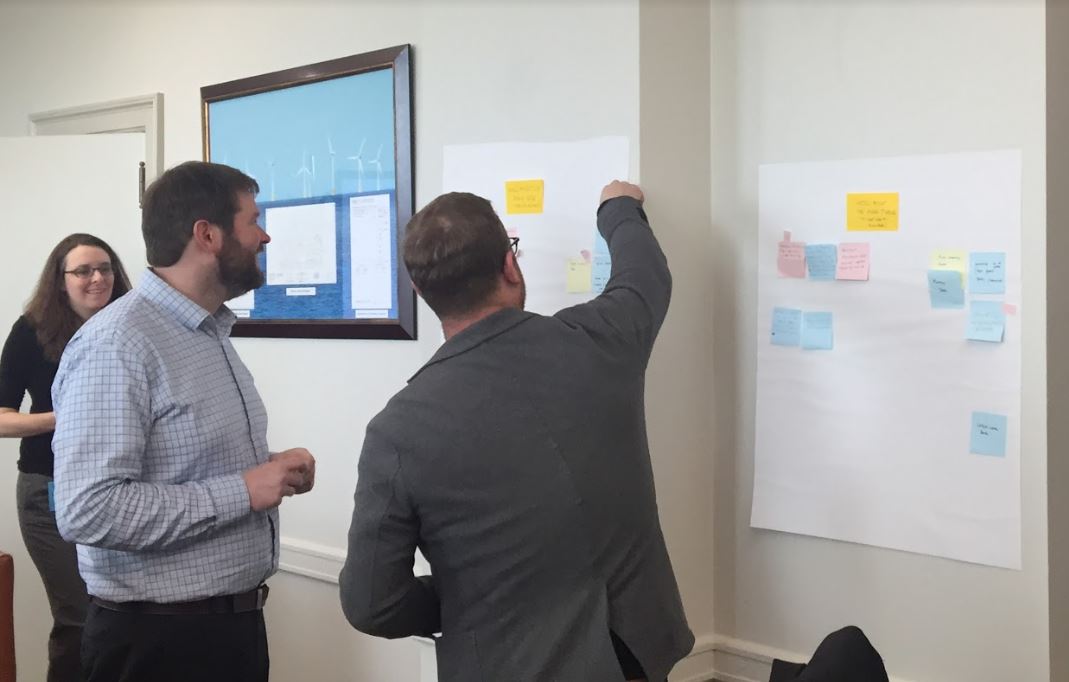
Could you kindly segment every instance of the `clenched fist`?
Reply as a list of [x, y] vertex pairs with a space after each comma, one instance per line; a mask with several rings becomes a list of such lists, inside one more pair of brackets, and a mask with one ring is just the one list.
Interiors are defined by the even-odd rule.
[[640, 203], [644, 201], [644, 196], [643, 192], [639, 186], [624, 181], [614, 180], [603, 188], [600, 199], [600, 203], [622, 196], [627, 196], [638, 200]]
[[309, 452], [301, 447], [271, 454], [269, 461], [243, 473], [243, 477], [249, 493], [251, 506], [254, 511], [261, 511], [278, 506], [284, 497], [305, 493], [314, 486], [315, 460]]

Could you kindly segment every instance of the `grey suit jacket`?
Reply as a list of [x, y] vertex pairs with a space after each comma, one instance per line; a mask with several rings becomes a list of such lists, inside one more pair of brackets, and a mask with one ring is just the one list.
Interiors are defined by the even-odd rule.
[[[442, 633], [436, 644], [441, 682], [620, 682], [622, 676], [609, 635], [610, 628], [630, 647], [652, 681], [662, 679], [693, 646], [659, 521], [645, 425], [644, 376], [652, 345], [667, 311], [672, 283], [667, 263], [637, 201], [623, 196], [603, 204], [597, 222], [612, 254], [612, 273], [604, 293], [588, 303], [568, 308], [551, 317], [510, 309], [497, 312], [451, 338], [369, 424], [360, 460], [347, 559], [340, 577], [342, 608], [354, 627], [373, 636], [396, 637]], [[413, 577], [413, 554], [418, 546], [431, 564], [433, 577]]]

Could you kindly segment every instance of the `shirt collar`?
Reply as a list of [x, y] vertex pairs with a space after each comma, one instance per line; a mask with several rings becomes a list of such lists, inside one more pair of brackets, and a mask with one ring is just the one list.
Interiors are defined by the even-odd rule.
[[208, 320], [212, 320], [216, 328], [224, 335], [229, 335], [237, 318], [224, 304], [213, 315], [199, 305], [171, 286], [150, 269], [147, 269], [138, 285], [140, 295], [167, 312], [185, 327], [194, 330], [202, 328]]

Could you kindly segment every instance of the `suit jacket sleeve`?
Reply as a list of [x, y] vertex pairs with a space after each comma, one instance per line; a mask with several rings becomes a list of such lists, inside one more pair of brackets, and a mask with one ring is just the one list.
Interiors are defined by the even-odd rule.
[[400, 461], [392, 445], [376, 433], [374, 421], [368, 429], [360, 459], [354, 509], [349, 535], [347, 558], [339, 578], [342, 607], [347, 619], [357, 630], [375, 636], [395, 638], [417, 635], [428, 636], [440, 630], [439, 600], [430, 576], [415, 577], [413, 573], [414, 556], [419, 536], [419, 521], [404, 485]]
[[655, 237], [640, 203], [631, 197], [618, 197], [605, 202], [599, 210], [597, 227], [608, 244], [612, 261], [610, 278], [603, 293], [590, 302], [562, 310], [555, 316], [567, 324], [578, 326], [608, 345], [635, 352], [644, 364], [648, 359], [655, 339], [668, 310], [672, 283], [667, 261]]

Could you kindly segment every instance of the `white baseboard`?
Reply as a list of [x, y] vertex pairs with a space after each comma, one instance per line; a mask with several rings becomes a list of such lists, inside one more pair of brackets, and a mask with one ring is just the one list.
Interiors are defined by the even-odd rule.
[[[678, 665], [672, 676], [672, 682], [767, 682], [771, 673], [771, 666], [773, 659], [802, 662], [809, 660], [809, 655], [786, 651], [749, 641], [716, 635], [699, 638], [690, 656]], [[891, 675], [890, 682], [910, 682], [905, 679]], [[690, 663], [699, 664], [692, 669]]]

